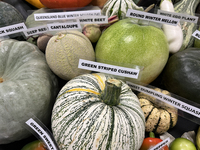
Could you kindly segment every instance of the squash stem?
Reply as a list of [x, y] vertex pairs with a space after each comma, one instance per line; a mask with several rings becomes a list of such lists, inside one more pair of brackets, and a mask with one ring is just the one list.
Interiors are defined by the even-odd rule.
[[119, 96], [120, 98], [121, 90], [122, 82], [116, 79], [109, 79], [107, 80], [106, 80], [105, 84], [105, 88], [102, 94], [102, 97], [101, 97], [104, 103], [108, 105], [114, 106], [118, 105], [120, 101]]
[[4, 82], [3, 81], [3, 78], [0, 77], [0, 83]]

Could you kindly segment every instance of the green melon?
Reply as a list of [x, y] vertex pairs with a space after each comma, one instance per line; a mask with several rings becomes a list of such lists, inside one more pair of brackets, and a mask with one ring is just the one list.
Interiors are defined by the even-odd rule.
[[99, 62], [114, 65], [125, 67], [134, 68], [141, 68], [140, 73], [138, 79], [128, 78], [124, 79], [129, 81], [144, 84], [148, 84], [155, 80], [161, 72], [166, 64], [169, 56], [168, 41], [167, 43], [166, 37], [161, 29], [153, 26], [149, 26], [141, 25], [137, 24], [137, 20], [130, 18], [119, 21], [112, 25], [104, 31], [97, 44], [95, 50], [96, 57], [96, 61]]

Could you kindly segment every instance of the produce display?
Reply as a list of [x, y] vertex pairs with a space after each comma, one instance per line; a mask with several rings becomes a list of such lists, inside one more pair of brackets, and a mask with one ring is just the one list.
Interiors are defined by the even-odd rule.
[[112, 150], [116, 149], [125, 150], [176, 150], [180, 149], [195, 150], [200, 150], [200, 103], [199, 88], [200, 76], [199, 72], [200, 32], [199, 22], [200, 10], [200, 0], [98, 0], [0, 0], [0, 7], [0, 115], [0, 150], [14, 149], [19, 150], [78, 150], [83, 149], [90, 150]]

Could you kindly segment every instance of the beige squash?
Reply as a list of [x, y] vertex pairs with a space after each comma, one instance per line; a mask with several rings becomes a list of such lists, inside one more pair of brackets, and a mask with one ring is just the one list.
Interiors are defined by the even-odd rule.
[[69, 31], [61, 32], [59, 34], [52, 37], [49, 41], [46, 48], [46, 54], [45, 52], [47, 62], [49, 66], [56, 75], [62, 79], [67, 80], [69, 80], [79, 75], [87, 73], [90, 73], [91, 71], [78, 68], [79, 59], [89, 60], [91, 61], [95, 61], [95, 55], [93, 47], [91, 43], [86, 36], [79, 31], [73, 30]]

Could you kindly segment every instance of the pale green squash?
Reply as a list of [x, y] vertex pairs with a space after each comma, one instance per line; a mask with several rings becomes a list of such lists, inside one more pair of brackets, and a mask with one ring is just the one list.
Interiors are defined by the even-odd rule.
[[46, 62], [44, 54], [34, 45], [28, 42], [24, 41], [19, 41], [10, 39], [8, 40], [4, 40], [0, 42], [0, 144], [4, 144], [9, 143], [19, 140], [21, 140], [33, 134], [25, 128], [25, 121], [33, 117], [37, 117], [40, 121], [46, 125], [50, 122], [50, 116], [53, 104], [55, 100], [56, 96], [58, 92], [58, 82], [56, 76], [52, 72]]
[[138, 99], [129, 86], [122, 81], [114, 79], [112, 76], [99, 73], [95, 74], [85, 74], [72, 79], [65, 85], [63, 87], [59, 93], [52, 112], [52, 128], [53, 134], [61, 150], [66, 150], [70, 149], [77, 150], [84, 149], [89, 150], [107, 150], [111, 149], [122, 150], [138, 150], [143, 142], [145, 130], [145, 125], [144, 114], [142, 110]]

